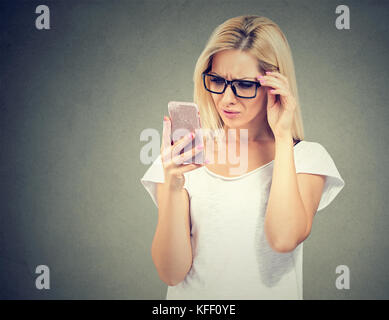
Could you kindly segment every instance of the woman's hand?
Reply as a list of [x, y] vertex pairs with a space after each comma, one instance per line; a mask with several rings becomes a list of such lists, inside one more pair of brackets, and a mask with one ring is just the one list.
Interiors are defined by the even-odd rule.
[[197, 164], [193, 163], [184, 165], [182, 163], [191, 158], [202, 151], [203, 146], [194, 148], [181, 154], [180, 151], [190, 143], [191, 143], [194, 137], [194, 133], [193, 132], [177, 141], [172, 145], [171, 142], [171, 122], [169, 118], [165, 116], [163, 123], [163, 132], [161, 148], [161, 158], [164, 168], [165, 182], [174, 190], [179, 190], [183, 188], [185, 181], [184, 173], [195, 169], [205, 165], [205, 163], [201, 164]]
[[[268, 122], [276, 138], [285, 137], [292, 137], [292, 128], [296, 107], [296, 101], [290, 90], [288, 80], [285, 76], [277, 72], [266, 72], [266, 76], [259, 76], [258, 79], [263, 87], [267, 87], [267, 116]], [[278, 100], [275, 95], [280, 95]]]

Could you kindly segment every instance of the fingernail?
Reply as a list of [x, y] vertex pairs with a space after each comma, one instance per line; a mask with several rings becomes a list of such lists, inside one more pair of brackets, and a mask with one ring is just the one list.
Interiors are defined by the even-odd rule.
[[164, 116], [164, 121], [168, 121], [170, 119], [166, 116]]
[[269, 71], [266, 71], [266, 74], [271, 74], [273, 72]]
[[192, 132], [188, 134], [187, 137], [189, 138], [193, 138], [194, 137], [194, 133]]

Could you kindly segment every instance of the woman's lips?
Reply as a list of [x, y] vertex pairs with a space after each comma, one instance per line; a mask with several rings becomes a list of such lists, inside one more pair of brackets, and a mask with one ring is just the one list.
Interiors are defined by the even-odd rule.
[[238, 116], [240, 112], [235, 112], [231, 111], [223, 110], [223, 112], [227, 118], [234, 118]]

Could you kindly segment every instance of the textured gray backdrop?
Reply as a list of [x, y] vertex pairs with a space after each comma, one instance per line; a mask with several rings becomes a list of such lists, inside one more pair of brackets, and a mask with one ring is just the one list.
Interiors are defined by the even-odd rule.
[[[140, 141], [140, 134], [144, 128], [155, 128], [161, 133], [163, 116], [167, 114], [167, 103], [171, 100], [193, 101], [192, 77], [195, 63], [213, 29], [228, 18], [245, 14], [263, 15], [276, 21], [285, 33], [291, 46], [295, 63], [307, 140], [319, 142], [328, 149], [347, 185], [332, 204], [316, 216], [311, 234], [304, 244], [304, 299], [388, 299], [389, 295], [388, 186], [388, 54], [388, 31], [389, 1], [289, 1], [285, 0], [225, 1], [194, 0], [190, 1], [0, 1], [0, 242], [0, 299], [164, 299], [167, 287], [159, 278], [151, 259], [150, 248], [157, 221], [157, 209], [139, 180], [149, 166], [140, 163], [139, 154], [144, 142]], [[51, 11], [51, 29], [39, 31], [35, 28], [35, 9], [38, 4], [47, 4]], [[351, 30], [335, 29], [335, 7], [340, 4], [348, 4], [351, 14]], [[35, 266], [49, 265], [51, 273], [51, 290], [35, 290]], [[337, 290], [335, 267], [347, 264], [351, 272], [351, 290]]]

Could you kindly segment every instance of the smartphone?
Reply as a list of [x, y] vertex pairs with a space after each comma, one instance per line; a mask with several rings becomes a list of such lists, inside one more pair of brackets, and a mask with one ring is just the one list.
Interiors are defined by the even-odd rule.
[[[195, 133], [194, 139], [185, 146], [183, 150], [181, 150], [180, 154], [186, 152], [199, 145], [203, 145], [203, 135], [201, 127], [201, 123], [199, 109], [197, 104], [190, 102], [186, 102], [170, 101], [168, 104], [168, 111], [171, 121], [171, 138], [173, 143], [180, 139], [191, 132]], [[204, 163], [205, 158], [204, 155], [204, 150], [202, 150], [192, 158], [187, 160], [182, 163], [187, 164], [193, 163], [200, 164]]]

